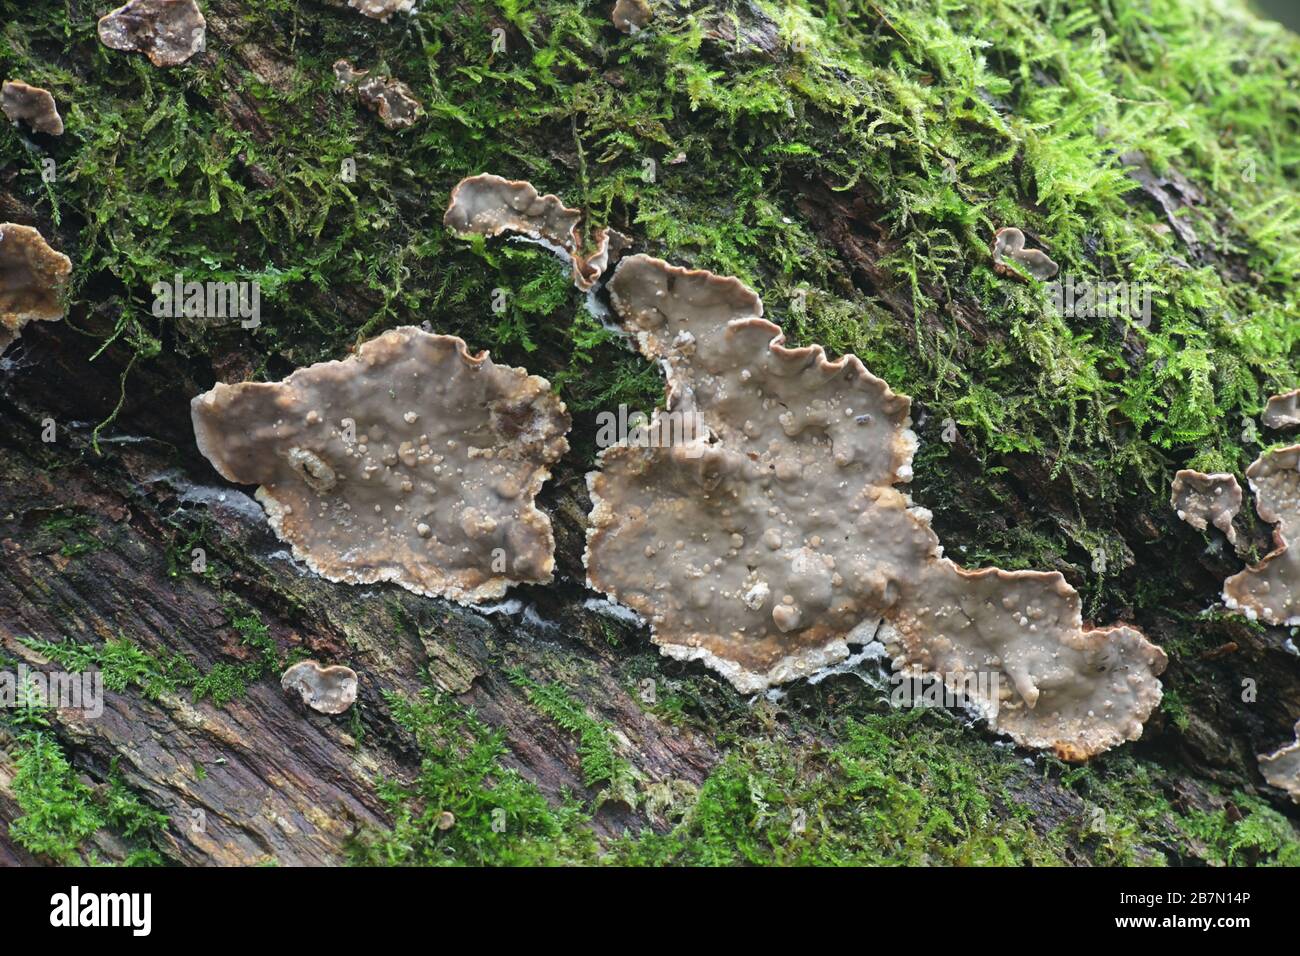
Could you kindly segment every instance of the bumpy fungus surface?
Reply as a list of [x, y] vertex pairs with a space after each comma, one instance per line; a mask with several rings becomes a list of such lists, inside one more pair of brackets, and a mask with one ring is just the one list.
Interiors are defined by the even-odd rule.
[[1295, 803], [1300, 803], [1300, 722], [1297, 722], [1295, 729], [1296, 740], [1291, 744], [1283, 746], [1273, 753], [1259, 756], [1258, 761], [1261, 773], [1269, 784], [1287, 792]]
[[1287, 429], [1300, 425], [1300, 389], [1270, 397], [1262, 416], [1262, 422], [1266, 427], [1277, 430]]
[[963, 569], [943, 557], [926, 513], [893, 486], [911, 478], [910, 399], [895, 393], [851, 355], [830, 362], [821, 346], [786, 348], [779, 327], [763, 319], [760, 298], [737, 280], [679, 268], [639, 254], [622, 262], [608, 286], [613, 306], [645, 356], [659, 363], [667, 375], [667, 408], [656, 412], [654, 428], [665, 436], [670, 415], [696, 415], [708, 434], [687, 444], [607, 448], [588, 480], [593, 506], [585, 558], [590, 586], [631, 607], [651, 623], [655, 642], [671, 657], [703, 660], [744, 692], [756, 691], [840, 661], [883, 618], [881, 634], [897, 669], [938, 675], [989, 717], [992, 724], [1029, 747], [1049, 747], [1067, 759], [1082, 759], [1141, 734], [1142, 724], [1158, 702], [1165, 654], [1132, 628], [1084, 629], [1077, 595], [1058, 573]]
[[33, 130], [59, 137], [64, 131], [64, 124], [52, 95], [48, 90], [15, 80], [5, 81], [0, 89], [0, 109], [9, 120], [15, 123], [24, 122]]
[[627, 34], [633, 34], [647, 26], [652, 18], [652, 11], [647, 0], [617, 0], [611, 12], [611, 19], [616, 28]]
[[394, 13], [410, 13], [414, 8], [416, 0], [348, 0], [348, 6], [368, 17], [387, 22]]
[[603, 273], [618, 257], [627, 243], [626, 237], [608, 228], [599, 228], [591, 237], [591, 251], [586, 254], [580, 227], [582, 216], [581, 210], [568, 208], [554, 195], [540, 195], [527, 181], [512, 181], [488, 173], [463, 179], [454, 189], [443, 223], [458, 234], [476, 234], [493, 237], [509, 232], [521, 234], [557, 252], [572, 264], [575, 285], [584, 292], [592, 289]]
[[311, 659], [293, 664], [282, 676], [281, 683], [283, 690], [298, 693], [305, 704], [318, 712], [329, 714], [339, 714], [348, 710], [356, 700], [358, 687], [358, 677], [352, 669], [341, 665], [323, 666]]
[[163, 67], [179, 65], [204, 49], [206, 22], [195, 0], [132, 0], [126, 4], [102, 17], [98, 24], [98, 34], [102, 43], [110, 49], [145, 53], [155, 66]]
[[1246, 475], [1256, 499], [1256, 509], [1261, 519], [1274, 525], [1275, 549], [1260, 562], [1227, 579], [1223, 587], [1223, 598], [1228, 607], [1239, 611], [1252, 620], [1258, 619], [1273, 625], [1300, 625], [1300, 550], [1293, 546], [1300, 534], [1300, 444], [1265, 453], [1247, 469]]
[[1181, 520], [1203, 532], [1210, 523], [1226, 535], [1230, 543], [1236, 544], [1237, 537], [1232, 522], [1242, 503], [1242, 491], [1235, 477], [1226, 473], [1207, 474], [1192, 470], [1185, 469], [1177, 472], [1172, 485], [1170, 502]]
[[301, 368], [279, 383], [220, 384], [192, 401], [192, 414], [198, 447], [228, 481], [260, 485], [257, 492], [274, 530], [311, 569], [331, 580], [352, 583], [392, 581], [415, 592], [470, 603], [502, 596], [510, 583], [550, 581], [555, 543], [548, 517], [534, 506], [534, 497], [549, 474], [548, 467], [567, 451], [568, 414], [545, 380], [515, 368], [493, 364], [486, 353], [471, 357], [463, 340], [405, 326], [366, 342], [350, 358]]
[[1004, 275], [1019, 275], [1013, 267], [1007, 265], [1006, 260], [1011, 259], [1032, 276], [1037, 279], [1045, 281], [1055, 276], [1059, 270], [1057, 264], [1041, 250], [1025, 249], [1025, 236], [1020, 229], [1013, 227], [1003, 227], [996, 232], [991, 247], [995, 271]]
[[71, 272], [71, 263], [67, 256], [53, 250], [35, 228], [10, 223], [0, 223], [0, 353], [17, 338], [28, 321], [53, 321], [62, 318], [64, 312], [60, 299], [60, 294]]
[[422, 107], [408, 86], [401, 81], [385, 76], [370, 76], [368, 71], [355, 69], [349, 61], [343, 59], [334, 63], [333, 70], [340, 87], [354, 86], [359, 100], [369, 109], [377, 114], [382, 124], [389, 129], [401, 129], [411, 127], [422, 114]]

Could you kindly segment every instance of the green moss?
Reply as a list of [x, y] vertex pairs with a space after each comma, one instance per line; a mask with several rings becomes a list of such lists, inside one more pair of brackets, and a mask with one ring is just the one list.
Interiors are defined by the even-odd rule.
[[1103, 765], [1092, 764], [1062, 772], [1062, 782], [1085, 798], [1085, 815], [1076, 822], [1074, 836], [1081, 840], [1094, 862], [1105, 865], [1175, 862], [1152, 854], [1151, 846], [1174, 847], [1182, 859], [1213, 865], [1293, 865], [1300, 856], [1300, 836], [1291, 822], [1257, 798], [1240, 793], [1228, 794], [1209, 786], [1209, 796], [1223, 806], [1211, 812], [1177, 806], [1167, 797], [1178, 771], [1168, 773], [1122, 754], [1109, 757]]
[[577, 737], [584, 786], [590, 789], [601, 788], [594, 805], [599, 805], [608, 799], [616, 799], [634, 808], [639, 804], [636, 776], [630, 764], [620, 756], [612, 726], [607, 722], [591, 717], [584, 706], [559, 684], [543, 684], [533, 680], [519, 667], [506, 671], [511, 683], [524, 689], [531, 704], [563, 729]]
[[1188, 815], [1181, 826], [1189, 837], [1204, 844], [1201, 855], [1208, 862], [1220, 865], [1260, 864], [1292, 867], [1300, 865], [1300, 842], [1291, 823], [1275, 810], [1255, 798], [1237, 794], [1234, 799], [1232, 812], [1225, 808], [1210, 812], [1197, 811]]
[[91, 532], [97, 525], [88, 515], [59, 513], [43, 521], [39, 526], [35, 543], [38, 548], [49, 547], [57, 543], [59, 555], [66, 558], [75, 558], [90, 554], [103, 549], [103, 543]]
[[622, 862], [653, 865], [781, 864], [786, 865], [1049, 864], [1063, 862], [1059, 849], [1033, 831], [1029, 809], [1016, 803], [1005, 786], [1017, 770], [987, 745], [960, 747], [951, 726], [946, 731], [919, 711], [845, 720], [833, 748], [804, 754], [772, 740], [747, 743], [734, 750], [710, 776], [680, 823], [667, 834], [646, 833], [616, 845], [615, 856]]
[[[392, 830], [360, 832], [351, 845], [351, 856], [354, 863], [373, 865], [522, 865], [590, 861], [596, 854], [594, 837], [581, 825], [584, 815], [579, 805], [570, 801], [554, 809], [536, 787], [503, 765], [503, 734], [484, 725], [473, 713], [431, 689], [414, 700], [386, 692], [385, 698], [397, 725], [414, 737], [420, 754], [420, 770], [411, 782], [380, 780], [377, 791], [393, 816]], [[445, 812], [454, 815], [454, 824], [445, 830], [438, 826]]]
[[44, 657], [73, 672], [82, 672], [96, 669], [100, 671], [105, 688], [115, 692], [122, 692], [130, 688], [138, 689], [147, 699], [156, 700], [163, 694], [174, 692], [180, 685], [178, 673], [182, 668], [177, 661], [160, 659], [150, 654], [120, 633], [117, 638], [109, 638], [101, 645], [80, 644], [70, 641], [53, 642], [31, 637], [20, 637], [21, 642]]
[[97, 791], [81, 781], [56, 740], [47, 730], [25, 730], [16, 735], [10, 749], [15, 768], [11, 789], [22, 814], [9, 825], [9, 837], [32, 853], [49, 858], [60, 864], [71, 864], [95, 859], [82, 848], [86, 840], [99, 830], [107, 829], [126, 839], [131, 849], [123, 865], [161, 865], [162, 858], [149, 839], [168, 825], [167, 815], [146, 806], [111, 767], [107, 786]]
[[159, 656], [150, 653], [124, 635], [106, 640], [102, 645], [80, 644], [69, 640], [53, 642], [31, 637], [19, 638], [24, 644], [43, 656], [73, 671], [100, 670], [106, 688], [119, 693], [133, 687], [149, 700], [156, 700], [163, 694], [189, 689], [195, 702], [208, 699], [218, 708], [245, 695], [248, 684], [282, 671], [279, 653], [266, 625], [254, 613], [238, 613], [228, 604], [232, 627], [240, 634], [240, 643], [255, 654], [251, 659], [235, 662], [219, 661], [204, 670], [179, 653]]

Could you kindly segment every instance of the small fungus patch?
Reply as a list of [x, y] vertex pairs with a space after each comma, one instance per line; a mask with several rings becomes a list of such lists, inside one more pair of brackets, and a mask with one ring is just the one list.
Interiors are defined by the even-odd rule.
[[400, 80], [380, 75], [371, 76], [368, 71], [355, 69], [349, 61], [341, 59], [332, 66], [339, 87], [353, 87], [360, 102], [377, 115], [387, 129], [393, 130], [411, 127], [423, 113], [422, 106], [408, 86]]
[[611, 13], [611, 19], [616, 28], [626, 34], [633, 34], [643, 29], [651, 22], [653, 15], [651, 8], [647, 0], [616, 0]]
[[52, 95], [48, 90], [16, 80], [5, 81], [0, 89], [0, 109], [8, 119], [16, 124], [20, 122], [26, 123], [32, 130], [58, 137], [64, 132], [64, 124]]
[[415, 6], [415, 0], [348, 0], [348, 6], [370, 18], [386, 22], [396, 13], [409, 13], [413, 11]]
[[11, 223], [0, 223], [0, 353], [18, 338], [24, 326], [31, 321], [56, 321], [64, 316], [61, 294], [71, 272], [71, 263], [67, 256], [53, 250], [35, 228]]
[[195, 0], [131, 0], [127, 4], [103, 16], [98, 22], [98, 35], [104, 45], [114, 50], [144, 53], [156, 67], [178, 66], [205, 49], [206, 21]]
[[568, 413], [544, 379], [492, 362], [486, 352], [472, 357], [461, 339], [404, 326], [362, 344], [350, 358], [301, 368], [279, 383], [220, 384], [192, 401], [192, 414], [198, 448], [228, 481], [260, 485], [256, 493], [276, 533], [291, 545], [295, 557], [329, 580], [351, 583], [391, 581], [417, 593], [471, 603], [501, 597], [512, 582], [550, 582], [554, 561], [554, 540], [549, 519], [533, 503], [553, 464], [567, 449]]
[[1300, 424], [1300, 388], [1292, 391], [1271, 397], [1268, 401], [1262, 416], [1262, 421], [1265, 426], [1271, 429], [1280, 430], [1292, 428]]
[[1013, 227], [1004, 227], [997, 231], [991, 246], [992, 255], [995, 271], [1002, 275], [1019, 276], [1019, 272], [1012, 266], [1007, 264], [1007, 259], [1011, 260], [1032, 277], [1041, 281], [1049, 280], [1057, 274], [1059, 269], [1056, 263], [1041, 250], [1025, 249], [1025, 236], [1020, 229]]
[[1226, 473], [1207, 474], [1185, 469], [1177, 472], [1172, 485], [1170, 503], [1181, 519], [1198, 530], [1204, 531], [1210, 523], [1224, 533], [1234, 546], [1238, 538], [1232, 523], [1242, 504], [1242, 491], [1235, 477]]
[[318, 712], [333, 715], [340, 714], [348, 710], [357, 699], [358, 681], [357, 674], [350, 668], [340, 665], [323, 666], [313, 660], [299, 661], [287, 669], [282, 676], [281, 685], [284, 690], [298, 693], [305, 704]]
[[554, 251], [572, 264], [574, 284], [583, 292], [592, 289], [608, 267], [616, 261], [630, 240], [605, 226], [592, 233], [589, 252], [581, 231], [582, 211], [566, 207], [555, 195], [540, 195], [529, 182], [507, 180], [496, 175], [482, 174], [461, 181], [455, 188], [443, 224], [458, 234], [475, 234], [493, 237], [509, 232], [520, 234]]
[[642, 352], [666, 371], [667, 401], [650, 426], [662, 436], [672, 415], [698, 415], [708, 433], [685, 442], [607, 448], [588, 479], [593, 505], [585, 558], [590, 586], [636, 611], [651, 624], [654, 641], [671, 657], [704, 661], [744, 692], [757, 691], [845, 660], [858, 633], [876, 628], [898, 671], [939, 675], [997, 728], [1025, 746], [1054, 749], [1063, 759], [1083, 759], [1141, 735], [1143, 723], [1160, 700], [1165, 654], [1132, 627], [1085, 628], [1078, 596], [1059, 573], [962, 568], [945, 558], [926, 513], [894, 486], [909, 480], [916, 438], [910, 427], [910, 403], [850, 355], [831, 361], [820, 345], [787, 348], [779, 327], [765, 320], [759, 296], [736, 280], [638, 255], [624, 260], [609, 283], [610, 301]]
[[1239, 611], [1251, 620], [1259, 620], [1272, 625], [1300, 626], [1300, 550], [1293, 546], [1300, 534], [1300, 444], [1266, 452], [1247, 469], [1246, 476], [1256, 499], [1256, 510], [1262, 520], [1274, 524], [1274, 550], [1258, 563], [1227, 579], [1223, 587], [1223, 598], [1228, 607]]
[[1296, 740], [1269, 754], [1259, 755], [1258, 762], [1262, 775], [1269, 784], [1287, 792], [1295, 803], [1300, 803], [1300, 722], [1296, 723], [1295, 730]]

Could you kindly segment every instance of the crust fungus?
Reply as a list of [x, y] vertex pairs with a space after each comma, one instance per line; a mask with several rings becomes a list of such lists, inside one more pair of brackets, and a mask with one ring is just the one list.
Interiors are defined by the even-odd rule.
[[156, 67], [178, 66], [205, 49], [206, 20], [195, 0], [131, 0], [123, 6], [103, 16], [98, 23], [99, 38], [104, 45], [115, 50], [145, 53]]
[[626, 34], [635, 34], [648, 25], [651, 21], [653, 16], [651, 8], [647, 0], [616, 0], [611, 15], [611, 19], [616, 28]]
[[360, 102], [377, 115], [384, 126], [391, 130], [411, 127], [422, 114], [422, 106], [408, 86], [399, 80], [386, 76], [370, 76], [368, 71], [355, 69], [349, 61], [342, 59], [332, 65], [339, 87], [354, 87]]
[[1002, 275], [1020, 276], [1015, 268], [1007, 264], [1006, 259], [1012, 260], [1034, 278], [1043, 281], [1049, 280], [1057, 274], [1059, 269], [1056, 263], [1041, 250], [1025, 249], [1025, 236], [1020, 229], [1013, 227], [1004, 227], [996, 231], [991, 247], [993, 261], [995, 271]]
[[1170, 503], [1180, 518], [1197, 530], [1204, 531], [1210, 523], [1224, 533], [1231, 544], [1236, 544], [1236, 533], [1232, 523], [1242, 504], [1242, 491], [1235, 477], [1227, 473], [1207, 474], [1192, 470], [1184, 469], [1177, 472], [1172, 485]]
[[527, 181], [512, 181], [488, 173], [462, 179], [454, 189], [443, 223], [457, 233], [495, 237], [507, 232], [521, 234], [557, 253], [572, 264], [574, 283], [582, 292], [592, 289], [606, 269], [618, 258], [629, 241], [619, 233], [606, 227], [599, 228], [591, 236], [590, 253], [584, 253], [585, 245], [580, 228], [582, 211], [566, 207], [556, 195], [540, 195]]
[[1241, 612], [1250, 620], [1258, 619], [1272, 625], [1300, 626], [1300, 549], [1291, 546], [1300, 534], [1300, 444], [1267, 452], [1248, 467], [1246, 476], [1256, 499], [1256, 510], [1262, 520], [1275, 525], [1274, 536], [1275, 549], [1260, 562], [1227, 579], [1223, 587], [1223, 598], [1228, 607]]
[[386, 22], [396, 13], [409, 13], [413, 11], [415, 4], [415, 0], [348, 0], [348, 6], [370, 18]]
[[0, 352], [20, 336], [23, 326], [30, 321], [54, 321], [63, 317], [64, 311], [61, 301], [61, 293], [71, 272], [71, 263], [67, 256], [53, 250], [33, 227], [0, 222]]
[[665, 655], [707, 663], [744, 692], [754, 692], [837, 663], [883, 619], [880, 635], [898, 671], [936, 675], [1024, 746], [1052, 748], [1065, 759], [1083, 759], [1141, 734], [1142, 724], [1160, 699], [1165, 654], [1130, 627], [1091, 629], [1082, 625], [1079, 598], [1059, 573], [963, 569], [945, 558], [925, 512], [894, 486], [909, 480], [916, 437], [910, 429], [910, 399], [894, 392], [850, 354], [831, 362], [820, 345], [786, 348], [779, 327], [763, 319], [760, 298], [736, 279], [679, 268], [639, 254], [624, 260], [609, 283], [611, 302], [642, 353], [666, 370], [666, 408], [656, 411], [651, 430], [662, 438], [673, 415], [691, 414], [703, 423], [705, 434], [683, 443], [651, 442], [650, 447], [612, 446], [600, 455], [600, 470], [587, 476], [593, 504], [585, 558], [589, 585], [644, 616]]
[[1269, 784], [1287, 792], [1295, 803], [1300, 803], [1300, 720], [1295, 727], [1296, 740], [1272, 753], [1258, 756], [1258, 762], [1262, 775]]
[[404, 326], [366, 342], [350, 358], [303, 367], [279, 383], [219, 384], [191, 402], [198, 448], [228, 481], [260, 485], [256, 493], [274, 530], [312, 570], [333, 581], [351, 583], [392, 581], [416, 593], [470, 603], [501, 597], [511, 583], [550, 581], [555, 560], [550, 519], [533, 504], [551, 465], [566, 452], [569, 415], [545, 379], [491, 361], [486, 351], [473, 357], [461, 339]]
[[341, 665], [323, 666], [313, 660], [305, 660], [292, 665], [282, 674], [281, 685], [284, 690], [298, 693], [305, 704], [318, 712], [333, 715], [340, 714], [348, 710], [356, 700], [358, 687], [357, 674], [350, 668]]
[[1300, 425], [1300, 388], [1292, 391], [1271, 397], [1268, 401], [1262, 416], [1262, 422], [1266, 427], [1276, 430], [1288, 429]]
[[48, 90], [30, 85], [21, 81], [4, 81], [0, 91], [0, 109], [8, 119], [16, 124], [22, 121], [35, 131], [59, 137], [64, 131], [64, 124], [52, 95]]

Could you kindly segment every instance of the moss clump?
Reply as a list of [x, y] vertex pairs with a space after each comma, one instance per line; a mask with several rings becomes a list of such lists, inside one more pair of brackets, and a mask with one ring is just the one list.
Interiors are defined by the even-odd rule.
[[126, 840], [131, 848], [121, 865], [162, 865], [163, 860], [151, 839], [169, 824], [166, 815], [147, 806], [124, 782], [112, 766], [106, 786], [94, 789], [81, 781], [52, 734], [36, 720], [17, 733], [8, 747], [15, 770], [10, 789], [22, 813], [9, 824], [9, 837], [30, 852], [64, 865], [97, 861], [96, 855], [82, 849], [87, 839], [103, 828]]
[[147, 699], [156, 700], [163, 694], [189, 689], [194, 702], [209, 699], [217, 708], [245, 695], [248, 684], [281, 672], [283, 662], [266, 626], [256, 614], [232, 612], [231, 625], [240, 635], [240, 643], [255, 654], [251, 659], [235, 662], [219, 661], [204, 670], [178, 652], [158, 657], [145, 650], [124, 635], [108, 639], [101, 645], [80, 644], [70, 641], [55, 642], [29, 637], [19, 638], [24, 644], [43, 656], [73, 671], [100, 670], [106, 689], [121, 692], [135, 687]]
[[58, 553], [65, 558], [74, 558], [91, 554], [102, 549], [105, 545], [91, 532], [97, 525], [89, 516], [82, 514], [68, 514], [60, 513], [43, 521], [37, 530], [36, 547], [41, 548], [57, 546]]
[[[581, 824], [586, 815], [575, 801], [554, 809], [536, 787], [514, 771], [503, 766], [503, 734], [486, 726], [472, 713], [436, 691], [426, 690], [415, 700], [391, 693], [384, 695], [397, 725], [413, 736], [420, 754], [420, 769], [412, 782], [380, 780], [377, 791], [394, 818], [391, 831], [359, 833], [351, 845], [352, 862], [369, 865], [530, 865], [592, 861], [596, 855], [595, 839]], [[455, 822], [447, 829], [440, 828], [444, 813], [451, 813]]]
[[598, 806], [608, 799], [618, 799], [634, 809], [639, 802], [636, 777], [630, 764], [619, 755], [617, 742], [610, 724], [590, 716], [584, 706], [559, 684], [543, 684], [531, 679], [520, 667], [506, 671], [510, 681], [525, 691], [531, 704], [562, 728], [578, 738], [578, 749], [584, 784], [589, 789], [600, 788], [594, 804]]

